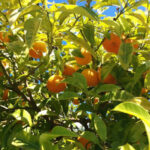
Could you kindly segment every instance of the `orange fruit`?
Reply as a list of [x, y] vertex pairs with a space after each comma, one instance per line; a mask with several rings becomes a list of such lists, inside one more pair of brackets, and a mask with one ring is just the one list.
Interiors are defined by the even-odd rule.
[[80, 102], [79, 102], [78, 98], [74, 98], [73, 103], [75, 105], [79, 105]]
[[116, 84], [116, 80], [111, 74], [107, 74], [109, 75], [101, 82], [108, 84]]
[[148, 93], [148, 89], [146, 88], [142, 88], [141, 93], [141, 94], [145, 94]]
[[7, 100], [8, 99], [9, 89], [5, 89], [3, 93], [2, 99], [5, 100]]
[[125, 40], [125, 43], [131, 43], [132, 44], [134, 49], [138, 49], [139, 46], [136, 40], [130, 39], [129, 38]]
[[22, 106], [25, 106], [26, 102], [24, 100], [22, 103]]
[[46, 47], [48, 47], [45, 45], [47, 44], [41, 41], [38, 41], [33, 44], [33, 49], [43, 52], [46, 52], [47, 51]]
[[110, 39], [106, 38], [104, 40], [102, 44], [105, 50], [107, 50], [109, 52], [114, 52], [112, 53], [118, 54], [119, 48], [120, 50], [121, 41], [120, 37], [113, 33], [110, 34]]
[[86, 139], [80, 136], [79, 138], [78, 136], [78, 140], [87, 150], [91, 147], [91, 143], [88, 143], [90, 142]]
[[0, 77], [4, 75], [2, 74], [4, 73], [0, 72]]
[[6, 43], [10, 41], [9, 36], [8, 38], [9, 34], [8, 33], [0, 32], [0, 41]]
[[19, 88], [17, 89], [22, 90], [23, 88], [23, 86], [21, 85], [17, 87]]
[[29, 55], [33, 58], [37, 58], [35, 59], [42, 57], [43, 55], [44, 54], [40, 51], [37, 51], [33, 49], [30, 49], [29, 51]]
[[61, 83], [62, 79], [63, 81], [64, 79], [62, 76], [58, 75], [54, 75], [50, 77], [47, 82], [47, 87], [49, 91], [54, 93], [58, 93], [65, 90], [66, 86], [66, 83]]
[[70, 76], [78, 70], [80, 68], [76, 65], [66, 64], [64, 67], [63, 75]]
[[[116, 80], [111, 74], [107, 74], [109, 75], [102, 81], [102, 83], [111, 84], [116, 84]], [[100, 82], [101, 80], [101, 69], [102, 68], [98, 67], [98, 72], [97, 70], [98, 74], [98, 78]]]
[[95, 97], [94, 102], [94, 104], [97, 104], [99, 102], [99, 98], [97, 97]]
[[37, 42], [35, 42], [32, 47], [29, 51], [29, 56], [33, 57], [31, 58], [37, 58], [35, 59], [42, 57], [43, 56], [43, 52], [46, 52], [47, 51], [46, 47], [46, 43], [39, 41]]
[[96, 86], [99, 82], [98, 77], [98, 73], [93, 69], [84, 69], [82, 72], [83, 76], [86, 78], [88, 86]]
[[86, 65], [91, 62], [92, 58], [91, 53], [83, 48], [81, 49], [81, 53], [84, 57], [83, 58], [79, 57], [75, 57], [75, 59], [77, 63], [77, 64], [82, 65]]

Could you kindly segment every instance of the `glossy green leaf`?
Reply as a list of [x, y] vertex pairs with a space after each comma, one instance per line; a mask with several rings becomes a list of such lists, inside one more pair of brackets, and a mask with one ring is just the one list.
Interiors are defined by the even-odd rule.
[[[26, 42], [29, 48], [33, 45], [32, 44], [34, 41], [36, 34], [37, 33], [41, 23], [41, 19], [39, 18], [32, 18], [34, 19], [30, 19], [26, 21], [24, 27], [26, 31]], [[32, 29], [31, 27], [32, 25]]]
[[86, 41], [81, 38], [77, 37], [76, 35], [71, 32], [66, 32], [66, 34], [65, 38], [69, 41], [74, 43], [75, 44], [76, 44], [82, 48], [82, 47], [89, 51], [96, 59], [96, 55], [94, 51], [89, 45]]
[[120, 146], [120, 150], [135, 150], [134, 147], [129, 144], [124, 144], [126, 145]]
[[106, 126], [104, 122], [100, 117], [96, 116], [94, 118], [94, 126], [97, 133], [101, 139], [101, 140], [105, 141], [107, 138], [107, 130]]
[[94, 38], [94, 27], [92, 23], [86, 23], [88, 24], [84, 24], [83, 28], [83, 32], [86, 38], [91, 44], [92, 45], [94, 45], [95, 41]]
[[120, 88], [119, 86], [112, 84], [100, 84], [92, 90], [94, 91], [92, 92], [99, 94], [97, 93], [104, 92], [109, 92], [117, 90], [121, 89]]
[[113, 111], [117, 111], [125, 113], [136, 116], [138, 118], [142, 120], [145, 126], [147, 135], [148, 136], [149, 146], [149, 150], [150, 148], [150, 116], [147, 110], [146, 110], [142, 107], [132, 102], [125, 102], [123, 103], [122, 103], [116, 106], [113, 110]]
[[59, 100], [63, 100], [70, 99], [75, 97], [79, 97], [81, 96], [76, 93], [71, 91], [65, 91], [64, 93], [59, 95]]
[[78, 88], [83, 89], [85, 90], [87, 87], [87, 82], [84, 76], [80, 73], [75, 72], [72, 77], [69, 77], [64, 80], [65, 82], [74, 86]]
[[72, 51], [72, 55], [78, 57], [84, 58], [84, 56], [82, 54], [80, 49], [75, 49]]
[[66, 5], [62, 6], [62, 7], [58, 9], [58, 11], [67, 12], [69, 13], [67, 14], [71, 13], [76, 14], [80, 14], [80, 15], [88, 17], [90, 19], [94, 20], [98, 20], [98, 17], [96, 13], [89, 8], [81, 6], [73, 5]]
[[31, 116], [28, 111], [21, 109], [16, 109], [18, 110], [14, 110], [16, 111], [12, 113], [12, 116], [15, 117], [16, 120], [21, 120], [27, 122], [31, 127], [32, 125], [32, 121]]
[[124, 69], [128, 69], [130, 63], [132, 58], [133, 49], [131, 44], [127, 43], [126, 45], [126, 43], [122, 43], [120, 47], [118, 55], [119, 59], [119, 60], [121, 64]]

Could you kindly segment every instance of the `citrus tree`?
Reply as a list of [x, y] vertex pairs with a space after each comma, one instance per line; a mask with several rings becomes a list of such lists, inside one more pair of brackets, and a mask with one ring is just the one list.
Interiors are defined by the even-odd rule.
[[[46, 0], [0, 0], [0, 150], [87, 150], [150, 150], [150, 116], [149, 112], [150, 108], [149, 96], [150, 84], [150, 5], [148, 0], [78, 0], [69, 0], [65, 3], [52, 3]], [[102, 14], [110, 6], [116, 9], [115, 16]]]

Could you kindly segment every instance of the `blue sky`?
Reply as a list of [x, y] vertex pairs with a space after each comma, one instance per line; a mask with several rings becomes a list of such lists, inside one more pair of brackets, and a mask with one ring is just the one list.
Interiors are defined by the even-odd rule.
[[[112, 16], [116, 16], [116, 10], [117, 6], [109, 6], [107, 10], [103, 12], [104, 15], [114, 17]], [[51, 2], [55, 1], [55, 3], [67, 3], [67, 0], [49, 0], [47, 1]], [[83, 6], [87, 3], [85, 1], [83, 2], [77, 2], [77, 5]], [[145, 10], [145, 8], [141, 6], [137, 8], [140, 8], [138, 9]], [[92, 2], [93, 5], [95, 2]], [[133, 11], [134, 11], [134, 10], [133, 9]]]

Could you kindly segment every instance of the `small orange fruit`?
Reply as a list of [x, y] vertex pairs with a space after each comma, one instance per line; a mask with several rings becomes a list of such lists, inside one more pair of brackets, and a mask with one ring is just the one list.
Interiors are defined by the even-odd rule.
[[99, 100], [99, 98], [97, 97], [95, 97], [94, 102], [94, 104], [98, 104]]
[[78, 136], [78, 140], [87, 150], [91, 147], [91, 143], [88, 143], [90, 142], [86, 139], [80, 136], [79, 138]]
[[74, 98], [73, 103], [75, 105], [79, 105], [80, 102], [79, 102], [78, 98]]
[[146, 88], [142, 88], [141, 93], [141, 94], [145, 94], [148, 93], [148, 89]]
[[98, 78], [100, 82], [101, 80], [102, 83], [111, 84], [116, 84], [116, 80], [111, 74], [107, 74], [109, 75], [102, 81], [101, 78], [101, 67], [98, 67], [98, 72], [97, 70], [98, 74]]
[[58, 75], [54, 75], [50, 77], [47, 82], [47, 87], [49, 91], [54, 93], [58, 93], [65, 90], [66, 86], [66, 83], [61, 83], [62, 79], [63, 81], [64, 79], [62, 76]]
[[93, 69], [84, 69], [82, 72], [83, 76], [86, 78], [88, 86], [96, 86], [99, 82], [98, 77], [98, 73]]
[[82, 47], [81, 52], [84, 57], [83, 58], [79, 57], [75, 57], [77, 64], [82, 65], [86, 65], [91, 62], [92, 58], [91, 53], [83, 48]]
[[47, 47], [46, 45], [47, 44], [41, 41], [38, 41], [33, 44], [33, 49], [43, 52], [46, 52], [47, 50], [46, 46]]
[[125, 40], [125, 43], [131, 43], [132, 44], [134, 49], [138, 49], [139, 46], [136, 40], [130, 39], [129, 38]]
[[9, 36], [8, 38], [9, 34], [8, 33], [0, 32], [0, 41], [6, 43], [10, 41]]
[[22, 106], [25, 106], [26, 102], [24, 100], [22, 103]]
[[29, 54], [32, 58], [36, 58], [37, 59], [43, 56], [43, 53], [41, 51], [37, 51], [33, 49], [31, 49], [29, 50]]
[[109, 52], [114, 52], [112, 53], [118, 54], [119, 48], [120, 50], [121, 41], [120, 37], [113, 33], [110, 34], [110, 39], [106, 38], [104, 40], [102, 44], [105, 50], [107, 50]]
[[21, 85], [17, 87], [19, 88], [17, 89], [22, 90], [23, 88], [23, 86]]
[[108, 74], [108, 75], [102, 82], [106, 84], [116, 84], [116, 79], [110, 74]]
[[64, 67], [63, 75], [70, 76], [78, 70], [80, 68], [76, 65], [66, 64]]
[[39, 41], [37, 43], [36, 41], [33, 45], [33, 46], [29, 51], [29, 56], [33, 57], [31, 58], [37, 58], [35, 59], [42, 57], [44, 52], [48, 51], [47, 50], [46, 47], [46, 43]]
[[9, 89], [5, 89], [3, 93], [2, 99], [5, 100], [7, 100], [8, 99]]

